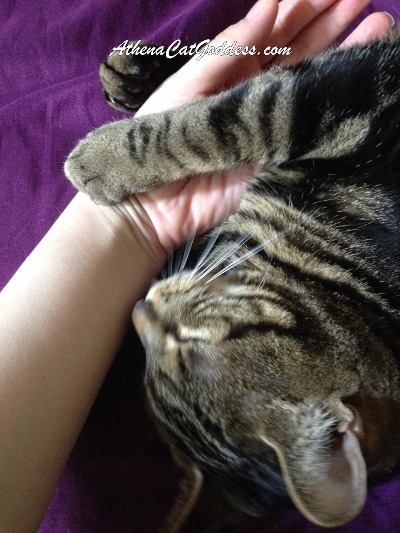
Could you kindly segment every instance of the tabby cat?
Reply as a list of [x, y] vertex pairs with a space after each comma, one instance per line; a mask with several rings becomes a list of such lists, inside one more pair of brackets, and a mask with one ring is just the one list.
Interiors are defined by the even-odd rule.
[[[214, 531], [223, 524], [244, 515], [261, 516], [291, 500], [310, 521], [326, 527], [340, 526], [356, 517], [365, 503], [367, 480], [393, 469], [400, 459], [400, 183], [400, 35], [396, 35], [342, 51], [330, 51], [289, 68], [276, 66], [227, 91], [166, 112], [106, 124], [81, 141], [66, 161], [66, 174], [77, 188], [87, 192], [96, 202], [110, 203], [195, 173], [218, 171], [254, 162], [261, 166], [235, 212], [206, 238], [196, 242], [207, 249], [197, 264], [154, 284], [133, 312], [133, 319], [147, 353], [145, 384], [150, 408], [160, 429], [189, 476], [184, 497], [173, 514], [172, 531]], [[118, 108], [135, 111], [174, 66], [166, 57], [112, 55], [100, 68], [107, 99]]]

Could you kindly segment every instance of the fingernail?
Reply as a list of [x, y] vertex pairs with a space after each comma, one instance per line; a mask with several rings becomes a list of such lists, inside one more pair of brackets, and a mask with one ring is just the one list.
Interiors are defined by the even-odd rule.
[[391, 22], [391, 26], [392, 28], [395, 24], [395, 20], [393, 16], [388, 12], [387, 11], [383, 11], [383, 13], [384, 13], [390, 18]]
[[258, 0], [252, 7], [245, 17], [246, 20], [250, 20], [256, 17], [264, 8], [263, 4], [263, 0]]

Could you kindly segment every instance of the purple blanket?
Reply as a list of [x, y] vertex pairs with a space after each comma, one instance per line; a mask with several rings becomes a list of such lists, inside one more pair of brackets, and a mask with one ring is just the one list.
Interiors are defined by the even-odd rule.
[[[2, 132], [0, 147], [0, 286], [1, 289], [76, 193], [63, 175], [63, 161], [78, 140], [94, 127], [125, 116], [105, 105], [98, 79], [98, 65], [112, 47], [126, 39], [145, 38], [167, 44], [178, 38], [186, 45], [209, 38], [244, 15], [254, 1], [206, 0], [38, 0], [33, 2], [2, 0], [0, 4], [0, 73], [0, 125]], [[159, 529], [176, 492], [177, 472], [145, 414], [141, 381], [144, 356], [133, 333], [128, 338], [112, 368], [61, 478], [40, 529], [40, 533], [98, 533], [153, 532]], [[345, 532], [400, 532], [400, 476], [395, 476], [370, 489], [364, 512], [352, 524], [337, 530]], [[237, 528], [228, 528], [232, 532], [316, 532], [322, 529], [310, 524], [295, 509], [288, 509], [267, 520], [253, 520]], [[384, 9], [399, 15], [398, 0], [376, 0], [368, 11]]]

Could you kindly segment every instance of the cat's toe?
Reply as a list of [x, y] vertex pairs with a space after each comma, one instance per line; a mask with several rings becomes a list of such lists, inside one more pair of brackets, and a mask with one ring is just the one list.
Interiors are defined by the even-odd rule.
[[123, 187], [115, 187], [111, 189], [105, 185], [104, 181], [100, 176], [99, 179], [92, 179], [87, 182], [85, 187], [85, 191], [90, 197], [94, 202], [102, 205], [106, 205], [115, 204], [120, 202], [124, 200], [129, 195]]
[[106, 100], [114, 107], [120, 110], [131, 112], [136, 112], [149, 96], [162, 82], [169, 74], [169, 69], [168, 60], [165, 56], [161, 57], [149, 54], [142, 55], [133, 53], [132, 50], [139, 50], [145, 47], [155, 46], [145, 41], [139, 41], [128, 44], [132, 48], [128, 48], [124, 51], [115, 51], [101, 64], [99, 73], [103, 88]]
[[101, 168], [101, 165], [93, 164], [93, 158], [87, 152], [84, 145], [78, 145], [69, 156], [66, 161], [64, 166], [64, 170], [67, 177], [77, 189], [89, 195], [94, 202], [105, 205], [119, 202], [125, 198], [128, 194], [121, 183], [107, 172], [107, 167]]

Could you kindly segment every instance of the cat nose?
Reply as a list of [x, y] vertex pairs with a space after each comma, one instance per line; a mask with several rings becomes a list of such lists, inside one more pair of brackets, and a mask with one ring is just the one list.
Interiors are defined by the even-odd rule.
[[135, 304], [133, 312], [149, 312], [149, 310], [153, 308], [153, 306], [151, 302], [147, 300], [143, 299], [141, 299]]
[[155, 316], [154, 306], [153, 306], [152, 302], [144, 299], [138, 301], [134, 307], [132, 317], [135, 318], [133, 317], [147, 316], [149, 320], [150, 319]]
[[132, 320], [136, 330], [138, 333], [140, 338], [143, 343], [145, 342], [149, 326], [151, 322], [155, 317], [155, 314], [152, 303], [146, 300], [139, 300], [136, 304], [133, 310], [132, 315]]

